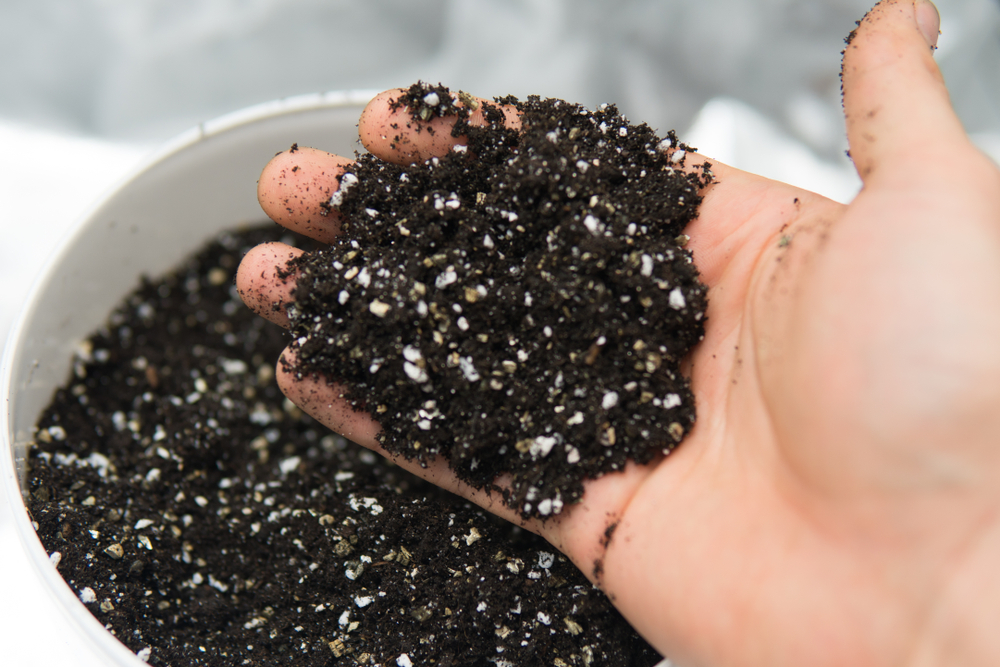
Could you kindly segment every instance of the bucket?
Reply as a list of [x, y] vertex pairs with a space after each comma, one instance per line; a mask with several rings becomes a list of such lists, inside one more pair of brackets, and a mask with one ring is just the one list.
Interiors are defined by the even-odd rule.
[[[41, 664], [139, 666], [144, 663], [106, 630], [60, 576], [36, 534], [25, 505], [28, 454], [34, 438], [34, 426], [58, 386], [68, 380], [76, 346], [103, 324], [115, 305], [146, 275], [155, 277], [167, 272], [221, 231], [266, 220], [256, 200], [256, 182], [263, 167], [274, 154], [297, 142], [349, 156], [358, 148], [356, 123], [373, 92], [355, 91], [309, 95], [265, 103], [199, 125], [169, 142], [150, 160], [103, 198], [78, 222], [46, 264], [10, 334], [3, 356], [0, 379], [5, 408], [0, 414], [0, 509], [2, 522], [10, 522], [27, 558], [23, 571], [4, 571], [3, 577], [27, 579], [17, 585], [21, 595], [32, 596], [30, 608], [41, 609], [45, 622], [37, 637], [15, 637], [14, 655], [32, 655]], [[16, 614], [20, 601], [7, 599], [4, 604]]]

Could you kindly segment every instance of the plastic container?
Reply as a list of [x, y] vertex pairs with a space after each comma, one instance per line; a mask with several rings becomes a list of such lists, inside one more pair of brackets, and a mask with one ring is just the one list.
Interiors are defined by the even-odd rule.
[[[223, 229], [266, 219], [256, 200], [256, 182], [262, 168], [273, 155], [296, 142], [351, 156], [358, 147], [356, 123], [372, 91], [327, 93], [286, 99], [249, 108], [200, 125], [172, 140], [132, 176], [126, 179], [79, 221], [48, 262], [12, 330], [2, 360], [0, 383], [6, 409], [0, 412], [0, 511], [9, 506], [18, 539], [27, 554], [30, 573], [3, 572], [0, 576], [26, 576], [38, 579], [24, 590], [43, 590], [50, 598], [47, 604], [62, 619], [50, 619], [70, 653], [69, 664], [135, 666], [144, 664], [95, 619], [60, 576], [35, 533], [24, 504], [27, 453], [32, 445], [35, 423], [57, 387], [68, 379], [76, 345], [103, 323], [116, 303], [137, 285], [142, 274], [158, 277]], [[42, 634], [24, 639], [36, 643], [46, 640]], [[4, 600], [8, 608], [18, 608], [18, 600]]]

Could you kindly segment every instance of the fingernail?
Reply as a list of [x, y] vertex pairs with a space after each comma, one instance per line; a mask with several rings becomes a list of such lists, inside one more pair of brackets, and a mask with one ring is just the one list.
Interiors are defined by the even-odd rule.
[[937, 8], [931, 0], [915, 0], [914, 5], [916, 22], [925, 39], [931, 48], [936, 48], [937, 43], [940, 32], [940, 16]]

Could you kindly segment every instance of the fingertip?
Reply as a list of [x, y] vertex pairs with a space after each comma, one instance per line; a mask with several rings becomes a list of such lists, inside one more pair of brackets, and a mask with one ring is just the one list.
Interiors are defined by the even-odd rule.
[[362, 144], [368, 151], [372, 152], [389, 145], [388, 130], [398, 110], [394, 108], [398, 99], [405, 94], [405, 90], [398, 88], [382, 91], [371, 99], [365, 107], [359, 118], [359, 138]]
[[323, 243], [330, 243], [340, 232], [340, 216], [328, 207], [329, 199], [339, 186], [339, 178], [352, 161], [318, 149], [293, 146], [291, 150], [283, 151], [270, 160], [263, 170], [257, 185], [258, 200], [265, 213], [274, 221], [289, 229], [303, 234]]
[[[434, 116], [426, 120], [414, 118], [412, 110], [399, 102], [409, 91], [397, 88], [385, 91], [377, 95], [368, 103], [359, 120], [359, 136], [363, 146], [371, 153], [384, 160], [398, 164], [405, 165], [422, 162], [432, 157], [446, 155], [454, 146], [468, 142], [465, 136], [453, 136], [452, 131], [457, 120], [456, 115]], [[453, 93], [456, 106], [463, 107], [473, 105], [467, 122], [474, 126], [483, 126], [488, 122], [484, 113], [487, 105], [499, 109], [503, 116], [503, 125], [512, 129], [520, 129], [520, 118], [516, 108], [503, 106], [463, 93]]]
[[866, 179], [883, 164], [894, 164], [936, 154], [966, 135], [952, 109], [943, 78], [929, 47], [929, 31], [936, 42], [936, 9], [926, 0], [882, 0], [862, 20], [849, 38], [844, 53], [842, 71], [844, 109], [851, 155], [862, 179]]
[[935, 4], [929, 0], [915, 0], [915, 16], [917, 24], [927, 43], [932, 49], [936, 49], [938, 38], [940, 34], [940, 14]]
[[402, 89], [392, 89], [379, 94], [368, 103], [359, 120], [359, 135], [362, 145], [371, 153], [385, 160], [399, 164], [410, 164], [424, 161], [434, 156], [446, 154], [459, 140], [450, 135], [454, 119], [436, 117], [426, 121], [414, 119], [406, 106], [400, 106], [397, 101], [407, 92]]
[[303, 251], [284, 244], [275, 242], [260, 245], [253, 248], [244, 256], [238, 268], [236, 279], [237, 290], [245, 304], [259, 315], [274, 323], [287, 327], [288, 323], [285, 306], [293, 301], [294, 279], [291, 275], [285, 274], [285, 268], [289, 261], [301, 255]]

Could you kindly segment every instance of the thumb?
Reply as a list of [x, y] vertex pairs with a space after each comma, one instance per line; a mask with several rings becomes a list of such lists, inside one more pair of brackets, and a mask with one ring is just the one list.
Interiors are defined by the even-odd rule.
[[932, 56], [938, 33], [939, 17], [935, 6], [928, 0], [882, 0], [865, 17], [847, 39], [842, 68], [843, 97], [850, 153], [859, 174], [866, 183], [887, 167], [894, 168], [906, 163], [926, 167], [928, 159], [954, 146], [955, 141], [965, 141], [965, 133], [951, 106], [942, 76]]

